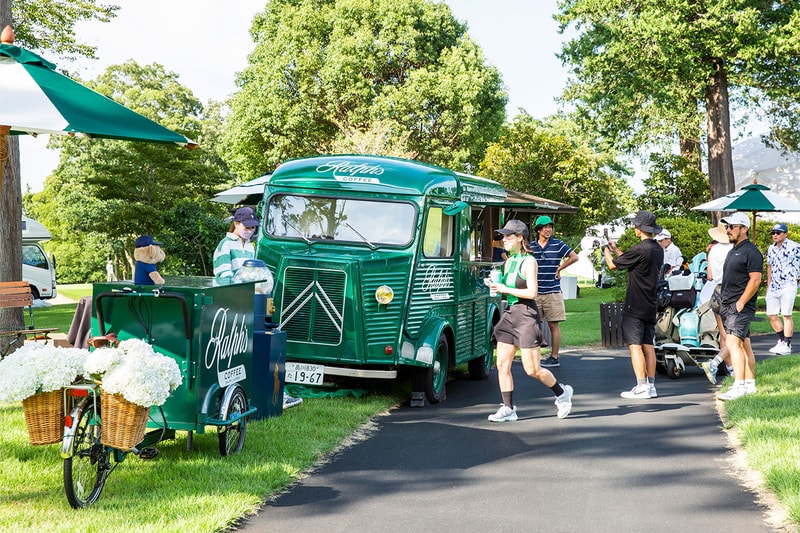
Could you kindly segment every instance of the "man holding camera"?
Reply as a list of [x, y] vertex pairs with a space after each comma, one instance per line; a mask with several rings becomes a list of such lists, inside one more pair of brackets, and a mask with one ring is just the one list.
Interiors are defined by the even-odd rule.
[[622, 392], [620, 397], [628, 399], [648, 399], [658, 397], [654, 383], [656, 367], [654, 343], [657, 308], [657, 284], [661, 267], [664, 261], [664, 250], [653, 238], [663, 229], [656, 222], [655, 214], [642, 209], [636, 215], [633, 221], [635, 235], [641, 241], [623, 253], [612, 241], [608, 240], [608, 245], [603, 247], [603, 255], [609, 269], [628, 269], [628, 281], [622, 317], [623, 340], [629, 347], [633, 369], [637, 382], [631, 390]]

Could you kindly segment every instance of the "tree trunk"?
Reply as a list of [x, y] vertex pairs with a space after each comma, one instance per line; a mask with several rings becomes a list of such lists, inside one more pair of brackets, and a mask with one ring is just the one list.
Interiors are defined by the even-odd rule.
[[690, 161], [697, 169], [702, 171], [701, 156], [701, 144], [699, 139], [695, 138], [691, 138], [681, 137], [679, 140], [680, 152], [681, 156]]
[[[714, 73], [706, 89], [706, 104], [708, 151], [708, 170], [711, 200], [734, 192], [735, 184], [732, 161], [732, 151], [730, 133], [729, 99], [728, 95], [727, 78], [722, 59], [713, 59]], [[712, 220], [716, 225], [720, 213], [712, 213]]]
[[[14, 136], [5, 137], [0, 134], [0, 140], [5, 146], [0, 148], [0, 152], [6, 151], [5, 157], [0, 158], [0, 202], [0, 243], [4, 243], [0, 247], [0, 281], [18, 281], [22, 279], [22, 221], [19, 140]], [[24, 324], [22, 309], [16, 308], [0, 309], [0, 329], [20, 329]], [[11, 11], [10, 0], [0, 0], [0, 30], [11, 23]], [[8, 346], [10, 338], [0, 336], [0, 353], [3, 353]]]

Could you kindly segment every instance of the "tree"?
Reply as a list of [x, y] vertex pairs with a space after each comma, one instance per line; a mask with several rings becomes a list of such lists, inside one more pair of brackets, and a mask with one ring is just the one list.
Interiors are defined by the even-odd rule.
[[[75, 35], [75, 28], [78, 23], [91, 20], [108, 22], [115, 17], [120, 7], [112, 4], [102, 4], [97, 0], [83, 0], [79, 2], [66, 2], [62, 0], [24, 0], [12, 2], [11, 10], [11, 18], [14, 22], [17, 44], [32, 50], [45, 51], [59, 55], [62, 59], [73, 60], [77, 57], [96, 58], [96, 47], [80, 42]], [[11, 3], [11, 0], [0, 0], [0, 2]]]
[[226, 138], [227, 162], [243, 177], [257, 177], [288, 158], [328, 153], [335, 147], [365, 148], [380, 154], [400, 154], [460, 170], [474, 169], [482, 158], [486, 142], [494, 140], [505, 118], [506, 96], [498, 70], [487, 65], [479, 47], [466, 35], [466, 27], [455, 20], [446, 4], [420, 0], [272, 0], [255, 19], [251, 30], [256, 46], [237, 82], [240, 89], [232, 98]]
[[[58, 2], [51, 0], [25, 0], [11, 4], [11, 0], [0, 0], [0, 31], [7, 25], [15, 25], [16, 44], [26, 45], [33, 50], [48, 47], [59, 53], [93, 56], [95, 48], [78, 43], [74, 36], [74, 26], [79, 21], [93, 19], [106, 21], [115, 16], [116, 5], [98, 5], [96, 0], [88, 0], [80, 2]], [[4, 243], [0, 250], [0, 281], [20, 280], [22, 276], [21, 227], [22, 212], [19, 155], [19, 144], [17, 138], [9, 138], [0, 149], [3, 181], [0, 190], [2, 197], [0, 211], [0, 242]], [[0, 329], [18, 329], [24, 324], [21, 309], [0, 309]], [[4, 351], [8, 344], [8, 338], [1, 338], [0, 350]]]
[[[111, 66], [96, 80], [86, 85], [127, 107], [199, 142], [201, 146], [213, 144], [206, 149], [188, 150], [172, 145], [110, 140], [51, 139], [61, 150], [59, 166], [47, 180], [44, 192], [32, 196], [29, 209], [54, 233], [50, 246], [59, 252], [59, 275], [74, 276], [81, 281], [103, 279], [107, 256], [118, 257], [127, 264], [127, 271], [132, 273], [134, 241], [139, 234], [149, 234], [164, 242], [168, 258], [161, 270], [168, 274], [195, 272], [210, 275], [209, 259], [224, 229], [225, 209], [207, 200], [232, 178], [214, 151], [213, 140], [203, 136], [220, 127], [221, 119], [217, 111], [204, 118], [204, 108], [188, 89], [179, 84], [175, 73], [167, 72], [158, 64], [141, 66], [132, 60], [121, 65]], [[90, 258], [81, 245], [92, 244]]]
[[762, 97], [798, 102], [797, 91], [780, 86], [782, 81], [794, 80], [796, 88], [800, 28], [795, 24], [800, 7], [796, 2], [764, 2], [760, 0], [722, 0], [714, 2], [671, 0], [656, 2], [633, 2], [618, 0], [561, 0], [557, 17], [564, 33], [569, 28], [578, 35], [565, 43], [560, 58], [571, 67], [574, 75], [565, 92], [565, 99], [574, 104], [581, 120], [620, 146], [632, 151], [653, 143], [669, 147], [679, 141], [684, 157], [693, 157], [688, 151], [700, 146], [701, 134], [705, 129], [708, 154], [708, 172], [712, 199], [733, 192], [734, 185], [731, 151], [730, 102], [752, 110]]
[[665, 217], [685, 217], [704, 222], [707, 218], [707, 214], [690, 210], [695, 206], [706, 201], [709, 194], [709, 186], [704, 174], [696, 166], [693, 161], [679, 155], [671, 155], [651, 154], [650, 161], [650, 176], [644, 180], [645, 192], [637, 198], [638, 209], [647, 209], [654, 213], [659, 220]]
[[541, 121], [522, 113], [504, 128], [499, 140], [488, 145], [485, 158], [480, 166], [480, 174], [500, 181], [506, 188], [540, 196], [579, 207], [576, 215], [557, 220], [559, 231], [566, 235], [583, 235], [587, 227], [616, 218], [629, 212], [632, 206], [632, 191], [625, 181], [626, 171], [616, 163], [615, 153], [597, 150], [572, 122], [558, 118]]

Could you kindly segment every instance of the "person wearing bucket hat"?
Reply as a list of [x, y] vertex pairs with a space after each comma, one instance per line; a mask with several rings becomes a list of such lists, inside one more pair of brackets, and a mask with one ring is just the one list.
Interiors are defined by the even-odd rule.
[[[800, 244], [788, 238], [788, 226], [779, 222], [772, 227], [771, 234], [773, 242], [767, 250], [767, 276], [766, 313], [773, 330], [777, 336], [777, 344], [768, 351], [780, 355], [791, 355], [791, 345], [794, 327], [792, 315], [794, 303], [797, 295], [797, 281], [800, 276]], [[778, 316], [779, 312], [783, 320]]]
[[622, 392], [620, 397], [628, 399], [646, 399], [658, 397], [654, 382], [656, 367], [656, 361], [654, 344], [657, 307], [657, 285], [659, 274], [664, 258], [664, 249], [654, 240], [654, 236], [663, 229], [656, 224], [655, 214], [641, 209], [633, 219], [634, 232], [640, 242], [623, 253], [613, 241], [609, 240], [608, 245], [603, 247], [603, 256], [610, 270], [624, 269], [628, 271], [628, 280], [623, 310], [622, 328], [623, 340], [629, 347], [632, 366], [637, 383], [631, 390]]
[[520, 220], [509, 220], [502, 229], [496, 231], [502, 236], [504, 248], [509, 255], [500, 281], [489, 283], [490, 290], [496, 294], [505, 294], [509, 306], [493, 329], [492, 336], [497, 342], [496, 349], [498, 381], [502, 399], [499, 409], [488, 417], [489, 422], [512, 422], [517, 420], [516, 407], [513, 402], [514, 382], [511, 370], [517, 349], [521, 352], [521, 360], [526, 374], [537, 379], [552, 390], [554, 395], [558, 418], [565, 418], [571, 411], [573, 390], [571, 386], [559, 383], [551, 371], [540, 366], [540, 347], [545, 343], [540, 326], [541, 322], [535, 300], [537, 293], [536, 261], [530, 254], [527, 225]]
[[566, 321], [566, 315], [563, 295], [560, 281], [561, 271], [570, 265], [578, 261], [578, 256], [566, 243], [553, 237], [554, 231], [554, 224], [552, 218], [546, 215], [541, 215], [534, 221], [534, 232], [536, 237], [531, 244], [533, 254], [536, 259], [538, 268], [538, 289], [536, 302], [540, 311], [547, 322], [551, 333], [550, 344], [551, 351], [550, 356], [541, 363], [544, 368], [560, 367], [559, 354], [561, 339], [560, 321]]
[[724, 362], [730, 375], [733, 375], [733, 369], [730, 363], [730, 358], [726, 345], [726, 336], [723, 323], [719, 314], [720, 286], [723, 275], [724, 262], [728, 254], [733, 247], [730, 243], [722, 223], [709, 229], [708, 233], [713, 243], [707, 251], [707, 281], [702, 290], [699, 299], [700, 304], [711, 299], [711, 308], [714, 315], [719, 333], [719, 350], [715, 357], [709, 361], [701, 362], [700, 366], [712, 384], [716, 384], [718, 367]]
[[725, 261], [721, 286], [720, 314], [726, 334], [726, 344], [734, 370], [734, 385], [729, 389], [717, 397], [722, 400], [731, 400], [756, 392], [755, 369], [755, 359], [750, 340], [750, 324], [755, 315], [758, 292], [761, 283], [763, 266], [763, 256], [756, 246], [749, 239], [750, 220], [744, 212], [737, 212], [720, 220], [733, 247]]

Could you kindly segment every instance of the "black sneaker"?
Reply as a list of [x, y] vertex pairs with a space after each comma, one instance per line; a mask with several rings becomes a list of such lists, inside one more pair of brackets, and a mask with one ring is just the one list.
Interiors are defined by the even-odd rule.
[[540, 365], [545, 368], [560, 367], [560, 363], [558, 359], [551, 356], [546, 359], [542, 361], [541, 361]]

